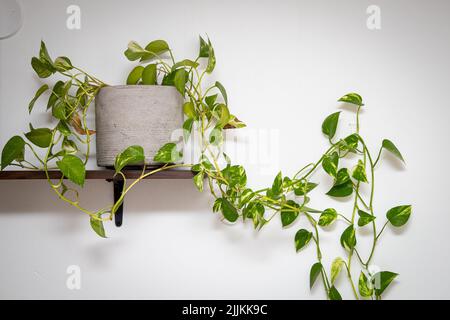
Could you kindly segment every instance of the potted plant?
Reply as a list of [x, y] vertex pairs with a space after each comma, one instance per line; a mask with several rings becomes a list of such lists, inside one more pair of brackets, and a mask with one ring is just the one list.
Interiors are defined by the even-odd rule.
[[[275, 217], [279, 215], [283, 228], [289, 228], [303, 215], [306, 219], [304, 225], [295, 232], [293, 244], [298, 252], [314, 244], [316, 260], [311, 267], [309, 276], [311, 288], [320, 277], [327, 298], [333, 300], [342, 299], [334, 281], [345, 270], [355, 298], [379, 299], [398, 274], [385, 270], [374, 273], [369, 269], [380, 238], [388, 225], [396, 228], [405, 225], [413, 211], [410, 205], [397, 205], [388, 210], [384, 218], [378, 214], [374, 204], [375, 182], [375, 169], [379, 163], [384, 149], [403, 161], [403, 156], [395, 145], [388, 139], [383, 140], [376, 154], [372, 153], [360, 133], [360, 110], [364, 106], [362, 97], [355, 93], [346, 94], [338, 100], [353, 106], [356, 114], [356, 131], [345, 137], [335, 138], [341, 112], [330, 114], [322, 123], [322, 131], [331, 144], [318, 160], [303, 166], [294, 176], [284, 176], [279, 172], [269, 187], [255, 190], [248, 186], [246, 172], [243, 166], [234, 164], [221, 148], [224, 128], [239, 128], [245, 125], [229, 112], [226, 90], [218, 81], [204, 89], [203, 77], [214, 70], [216, 59], [211, 42], [200, 38], [200, 51], [195, 61], [187, 59], [176, 62], [166, 42], [161, 40], [151, 42], [144, 48], [132, 41], [124, 53], [129, 60], [147, 62], [145, 66], [136, 66], [129, 74], [126, 87], [112, 87], [72, 64], [67, 57], [50, 58], [43, 42], [38, 56], [31, 60], [32, 67], [42, 79], [58, 73], [67, 81], [57, 81], [52, 88], [45, 84], [38, 90], [28, 106], [31, 113], [37, 100], [45, 91], [50, 90], [47, 107], [55, 119], [54, 127], [46, 128], [35, 128], [31, 125], [24, 138], [15, 135], [4, 146], [1, 157], [1, 171], [10, 166], [43, 170], [52, 189], [59, 198], [89, 215], [91, 228], [102, 237], [106, 237], [103, 222], [111, 220], [127, 193], [142, 179], [157, 172], [182, 167], [188, 168], [195, 172], [193, 182], [200, 191], [207, 187], [214, 198], [213, 212], [220, 212], [223, 219], [231, 223], [251, 221], [255, 229], [261, 229]], [[83, 186], [85, 178], [85, 166], [89, 158], [91, 137], [96, 132], [87, 127], [87, 109], [97, 97], [97, 135], [102, 135], [99, 150], [105, 158], [98, 162], [102, 165], [111, 165], [112, 161], [108, 148], [114, 153], [123, 139], [123, 131], [115, 130], [115, 124], [133, 137], [114, 157], [115, 174], [123, 177], [125, 183], [122, 195], [115, 203], [98, 210], [88, 210], [81, 205], [76, 186]], [[196, 163], [177, 163], [183, 156], [177, 141], [168, 141], [159, 148], [152, 158], [153, 147], [140, 139], [159, 124], [147, 127], [136, 135], [132, 126], [125, 126], [130, 119], [146, 125], [165, 112], [163, 104], [168, 104], [168, 119], [179, 122], [181, 103], [185, 119], [182, 125], [185, 140], [195, 128], [201, 138], [201, 153]], [[351, 209], [346, 213], [335, 210], [331, 204], [319, 209], [311, 207], [311, 196], [317, 185], [312, 179], [321, 169], [329, 178], [331, 186], [327, 194], [330, 198], [351, 199]], [[338, 219], [346, 226], [338, 238], [345, 258], [337, 257], [327, 269], [322, 259], [321, 234]], [[357, 242], [360, 227], [369, 229], [373, 240], [370, 251], [364, 255]], [[143, 165], [141, 177], [127, 184], [124, 167], [136, 164]], [[353, 280], [352, 266], [356, 259], [361, 271], [357, 283]], [[58, 169], [62, 175], [58, 181], [51, 181], [49, 173], [51, 169]], [[344, 164], [343, 158], [348, 158], [355, 163], [351, 169]], [[146, 171], [146, 165], [159, 162], [159, 167]], [[201, 72], [199, 60], [206, 59], [206, 65]], [[168, 62], [161, 57], [164, 52], [170, 55]], [[44, 157], [40, 156], [36, 148], [44, 149]], [[28, 162], [28, 151], [36, 159]], [[124, 107], [134, 117], [120, 111]], [[361, 192], [365, 184], [369, 195]], [[145, 112], [150, 118], [138, 117]], [[118, 112], [119, 118], [110, 114]], [[64, 178], [70, 180], [75, 186], [68, 183]], [[132, 114], [137, 109], [137, 116]], [[145, 147], [134, 142], [141, 142]]]
[[[185, 63], [175, 63], [172, 52], [165, 40], [156, 40], [147, 44], [144, 49], [135, 42], [131, 42], [125, 52], [125, 56], [131, 61], [139, 60], [140, 64], [132, 69], [124, 86], [110, 86], [102, 88], [97, 95], [96, 101], [97, 161], [99, 166], [113, 167], [116, 155], [126, 148], [131, 145], [141, 145], [145, 151], [145, 164], [150, 165], [158, 164], [153, 159], [161, 145], [170, 140], [173, 132], [182, 127], [183, 123], [183, 113], [182, 109], [188, 72], [185, 68], [189, 66]], [[166, 62], [162, 56], [170, 52], [171, 60]]]

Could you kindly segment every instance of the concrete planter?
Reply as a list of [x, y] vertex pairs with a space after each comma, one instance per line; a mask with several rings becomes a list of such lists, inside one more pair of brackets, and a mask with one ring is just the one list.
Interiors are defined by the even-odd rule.
[[96, 138], [97, 162], [98, 166], [107, 167], [113, 166], [116, 155], [131, 145], [139, 145], [144, 148], [147, 165], [154, 165], [153, 158], [160, 147], [171, 140], [172, 135], [175, 130], [182, 128], [183, 120], [182, 104], [183, 100], [179, 92], [173, 86], [156, 86], [136, 85], [128, 86], [110, 86], [101, 89], [96, 98], [95, 108], [96, 118]]

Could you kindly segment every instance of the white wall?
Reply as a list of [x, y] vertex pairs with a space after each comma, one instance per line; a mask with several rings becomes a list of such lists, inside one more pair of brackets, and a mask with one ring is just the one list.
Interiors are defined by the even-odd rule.
[[[393, 139], [406, 157], [407, 166], [403, 167], [390, 157], [384, 157], [378, 175], [375, 208], [383, 222], [385, 210], [399, 204], [413, 203], [413, 214], [408, 226], [400, 231], [388, 229], [381, 240], [373, 262], [384, 269], [401, 273], [386, 295], [388, 299], [429, 298], [450, 298], [450, 265], [448, 233], [450, 214], [447, 203], [449, 172], [447, 168], [448, 159], [450, 70], [450, 26], [448, 1], [364, 0], [330, 1], [241, 1], [98, 1], [76, 0], [71, 1], [21, 0], [25, 26], [14, 37], [0, 42], [0, 147], [14, 134], [28, 130], [27, 104], [40, 84], [29, 64], [31, 57], [37, 54], [40, 39], [45, 40], [52, 55], [68, 55], [74, 63], [112, 84], [123, 84], [131, 64], [121, 55], [130, 39], [144, 43], [157, 38], [166, 38], [180, 58], [196, 56], [198, 34], [207, 33], [214, 42], [218, 63], [213, 77], [226, 85], [232, 110], [250, 127], [235, 134], [242, 145], [249, 147], [251, 130], [260, 129], [277, 131], [280, 139], [271, 145], [275, 165], [269, 172], [262, 170], [263, 157], [257, 163], [245, 162], [251, 187], [268, 186], [278, 170], [291, 175], [303, 165], [319, 158], [327, 144], [320, 131], [322, 119], [339, 107], [335, 100], [345, 93], [355, 91], [362, 94], [366, 103], [362, 116], [363, 132], [374, 151], [384, 137]], [[291, 228], [282, 230], [278, 219], [257, 234], [249, 224], [225, 225], [211, 212], [212, 200], [208, 194], [198, 194], [191, 181], [166, 181], [143, 182], [126, 198], [124, 224], [120, 229], [107, 225], [108, 239], [100, 239], [90, 229], [87, 217], [57, 200], [44, 182], [0, 181], [0, 298], [232, 298], [297, 299], [324, 298], [323, 290], [319, 285], [310, 292], [308, 286], [309, 268], [316, 258], [312, 246], [300, 254], [294, 253], [293, 238], [296, 230], [307, 223], [302, 218]], [[106, 182], [89, 181], [81, 195], [87, 207], [99, 208], [112, 199], [112, 186]], [[344, 224], [339, 224], [330, 232], [322, 234], [326, 264], [345, 252], [337, 242]], [[334, 202], [321, 195], [331, 183], [319, 173], [315, 181], [322, 182], [313, 198], [313, 205], [322, 208], [333, 206], [348, 213], [350, 202]], [[77, 3], [82, 9], [82, 29], [77, 31], [65, 29], [66, 6]], [[366, 28], [366, 8], [371, 4], [380, 5], [382, 15], [382, 30], [373, 31]], [[66, 268], [73, 264], [82, 267], [82, 289], [73, 291], [66, 289]], [[352, 298], [348, 283], [343, 276], [337, 284], [344, 297]], [[31, 118], [36, 126], [49, 120], [44, 113], [35, 112]], [[370, 236], [363, 231], [357, 241], [370, 243]], [[345, 119], [351, 120], [352, 114], [347, 112]], [[355, 277], [360, 273], [354, 264]], [[341, 131], [350, 130], [345, 123]]]

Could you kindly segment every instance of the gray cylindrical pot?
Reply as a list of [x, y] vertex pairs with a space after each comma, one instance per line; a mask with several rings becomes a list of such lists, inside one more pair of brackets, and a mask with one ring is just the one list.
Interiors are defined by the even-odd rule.
[[169, 142], [174, 131], [181, 128], [183, 123], [182, 97], [175, 87], [170, 86], [128, 85], [123, 86], [111, 86], [102, 88], [96, 98], [95, 110], [96, 114], [96, 136], [97, 162], [98, 166], [109, 167], [114, 165], [116, 155], [131, 145], [138, 145], [143, 146], [147, 165], [154, 165], [153, 157], [162, 145]]

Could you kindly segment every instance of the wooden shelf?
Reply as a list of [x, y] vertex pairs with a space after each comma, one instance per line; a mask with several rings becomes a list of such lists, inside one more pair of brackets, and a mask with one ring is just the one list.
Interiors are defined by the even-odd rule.
[[[8, 170], [0, 172], [0, 180], [33, 180], [46, 179], [46, 175], [44, 171], [22, 170]], [[191, 179], [196, 174], [191, 171], [184, 169], [179, 169], [177, 170], [173, 169], [158, 172], [149, 176], [145, 179]], [[86, 179], [104, 180], [113, 181], [115, 171], [108, 169], [100, 169], [96, 170], [86, 170]], [[127, 179], [137, 179], [141, 174], [143, 170], [136, 169], [125, 169], [123, 172]], [[58, 171], [49, 171], [49, 175], [51, 179], [60, 179], [62, 174]], [[147, 172], [155, 169], [156, 168], [151, 168], [145, 172]]]

